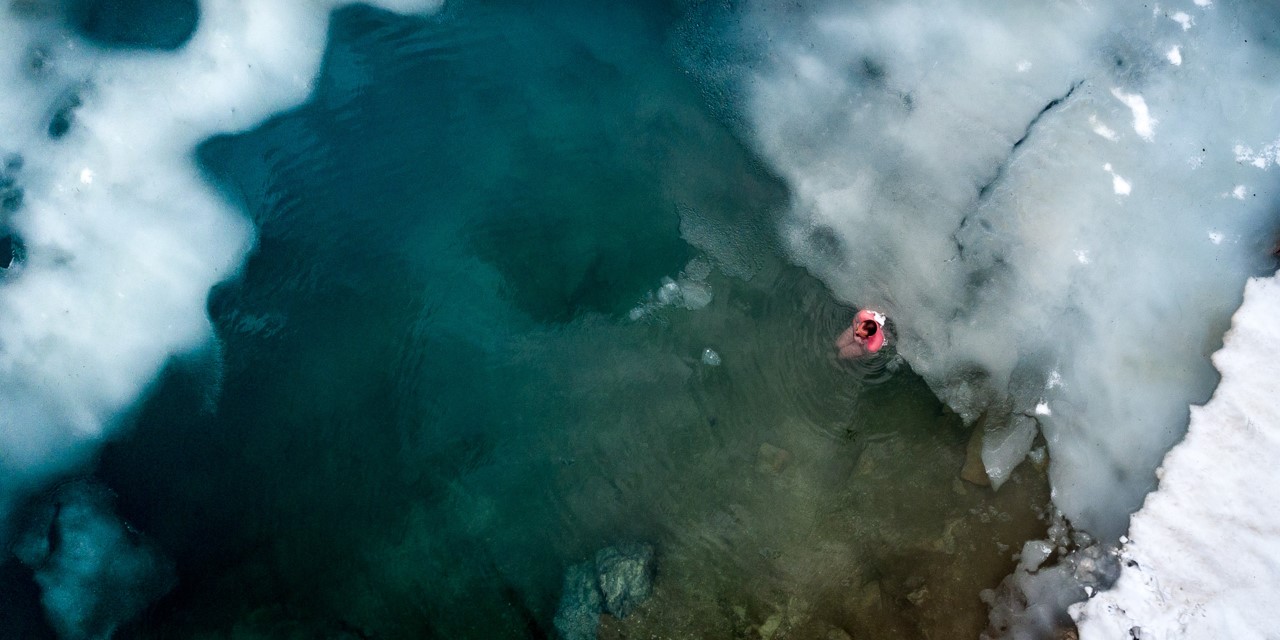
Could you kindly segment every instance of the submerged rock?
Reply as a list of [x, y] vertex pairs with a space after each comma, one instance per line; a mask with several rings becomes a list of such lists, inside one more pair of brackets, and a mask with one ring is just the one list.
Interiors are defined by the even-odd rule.
[[774, 638], [782, 624], [783, 620], [783, 615], [778, 613], [768, 617], [757, 630], [762, 640], [770, 640]]
[[765, 441], [758, 447], [756, 462], [756, 471], [768, 475], [778, 475], [784, 470], [791, 460], [792, 456], [790, 452]]
[[651, 595], [655, 569], [655, 552], [653, 546], [645, 543], [624, 543], [600, 550], [596, 555], [595, 564], [600, 591], [603, 596], [605, 611], [618, 618], [624, 617]]
[[646, 543], [621, 543], [596, 552], [595, 560], [573, 565], [567, 569], [563, 580], [561, 597], [554, 620], [555, 629], [562, 640], [596, 640], [602, 612], [622, 619], [651, 595], [656, 565], [654, 546]]
[[983, 431], [981, 427], [973, 428], [966, 450], [966, 459], [960, 473], [962, 479], [972, 484], [985, 487], [991, 484], [982, 458], [983, 442]]
[[590, 562], [584, 562], [570, 567], [566, 570], [562, 586], [562, 594], [553, 623], [556, 630], [562, 640], [596, 640], [603, 600], [597, 579], [595, 566]]
[[41, 593], [41, 601], [49, 622], [62, 639], [110, 638], [116, 630], [170, 590], [177, 581], [172, 562], [154, 545], [116, 514], [113, 494], [105, 487], [92, 481], [75, 481], [62, 486], [36, 507], [14, 544], [13, 554], [31, 570]]

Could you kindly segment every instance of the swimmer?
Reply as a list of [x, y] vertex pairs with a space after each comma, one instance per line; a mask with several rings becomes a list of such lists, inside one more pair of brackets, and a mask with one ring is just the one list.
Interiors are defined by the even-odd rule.
[[839, 352], [839, 357], [843, 359], [850, 359], [873, 354], [877, 352], [884, 346], [886, 339], [884, 330], [885, 316], [877, 312], [865, 309], [858, 312], [851, 324], [837, 339], [835, 345]]

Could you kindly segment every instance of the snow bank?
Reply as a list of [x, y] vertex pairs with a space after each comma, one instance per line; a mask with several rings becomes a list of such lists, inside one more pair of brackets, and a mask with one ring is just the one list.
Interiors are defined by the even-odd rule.
[[786, 9], [761, 1], [735, 25], [741, 40], [758, 53], [741, 74], [749, 130], [761, 155], [791, 187], [794, 202], [781, 230], [794, 260], [810, 269], [850, 304], [881, 308], [896, 320], [900, 352], [952, 408], [987, 431], [983, 459], [996, 487], [1025, 456], [1038, 429], [1049, 442], [1054, 501], [1074, 525], [1113, 541], [1155, 482], [1154, 469], [1185, 429], [1188, 405], [1206, 399], [1217, 380], [1208, 361], [1246, 278], [1264, 269], [1275, 222], [1270, 207], [1278, 194], [1274, 165], [1280, 60], [1255, 34], [1276, 26], [1276, 7], [1249, 3], [1044, 3], [897, 0], [871, 3], [809, 2]]
[[1072, 608], [1083, 639], [1144, 638], [1203, 640], [1242, 640], [1275, 638], [1280, 622], [1275, 600], [1280, 591], [1280, 473], [1275, 462], [1280, 458], [1280, 329], [1280, 277], [1251, 280], [1223, 348], [1212, 357], [1223, 378], [1209, 403], [1193, 409], [1187, 438], [1170, 452], [1160, 470], [1160, 485], [1131, 520], [1129, 539], [1123, 547], [1121, 577], [1112, 589]]
[[[0, 157], [5, 158], [2, 236], [15, 239], [18, 257], [0, 276], [0, 518], [10, 510], [8, 504], [39, 482], [80, 462], [151, 382], [169, 356], [207, 342], [212, 335], [204, 304], [209, 288], [238, 268], [252, 242], [251, 224], [207, 187], [191, 157], [196, 143], [214, 133], [241, 130], [304, 99], [310, 92], [325, 42], [328, 13], [339, 2], [298, 0], [207, 0], [194, 37], [174, 54], [101, 50], [63, 33], [43, 2], [11, 3], [0, 20]], [[388, 8], [426, 10], [437, 0], [387, 0]]]

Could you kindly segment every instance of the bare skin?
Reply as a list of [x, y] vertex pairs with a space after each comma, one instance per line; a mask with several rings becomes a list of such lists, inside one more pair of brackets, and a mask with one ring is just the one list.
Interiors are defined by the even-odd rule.
[[836, 343], [840, 358], [847, 359], [860, 357], [870, 353], [866, 345], [868, 338], [878, 330], [877, 324], [869, 319], [859, 323], [853, 324], [848, 328], [837, 338]]

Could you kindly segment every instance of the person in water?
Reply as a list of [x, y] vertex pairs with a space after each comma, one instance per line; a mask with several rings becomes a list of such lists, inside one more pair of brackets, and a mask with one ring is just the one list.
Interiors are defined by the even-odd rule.
[[884, 346], [886, 339], [884, 330], [885, 316], [877, 312], [865, 309], [858, 312], [851, 324], [837, 339], [835, 345], [839, 352], [839, 358], [850, 359], [873, 354], [877, 352]]

